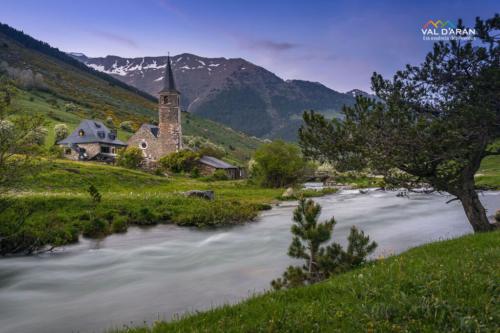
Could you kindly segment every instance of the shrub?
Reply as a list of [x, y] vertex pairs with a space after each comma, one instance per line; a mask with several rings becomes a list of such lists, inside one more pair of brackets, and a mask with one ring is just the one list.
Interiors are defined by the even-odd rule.
[[133, 132], [133, 125], [132, 121], [124, 121], [119, 124], [121, 125], [119, 125], [122, 130], [129, 132]]
[[216, 180], [228, 180], [229, 178], [226, 172], [227, 171], [225, 171], [221, 169], [217, 169], [213, 174], [213, 178]]
[[128, 218], [125, 216], [115, 216], [111, 225], [111, 228], [112, 232], [117, 233], [122, 233], [127, 231], [128, 225]]
[[69, 134], [69, 130], [66, 124], [57, 124], [54, 126], [55, 142], [56, 143], [66, 138]]
[[226, 155], [226, 152], [221, 148], [213, 144], [206, 144], [199, 148], [198, 152], [200, 156], [206, 155], [215, 157], [220, 159]]
[[148, 207], [145, 207], [141, 208], [137, 211], [133, 211], [131, 215], [132, 222], [135, 224], [140, 225], [146, 226], [147, 225], [153, 225], [158, 223], [158, 218]]
[[263, 145], [257, 149], [254, 156], [254, 160], [251, 166], [252, 173], [252, 177], [259, 185], [267, 187], [282, 187], [294, 184], [299, 178], [303, 176], [306, 164], [300, 153], [299, 148], [295, 145], [279, 140]]
[[49, 148], [48, 151], [49, 156], [53, 157], [54, 158], [62, 158], [64, 155], [64, 149], [61, 147], [54, 145]]
[[136, 169], [140, 167], [142, 163], [144, 158], [142, 150], [136, 147], [128, 147], [119, 151], [116, 162], [120, 166], [132, 169]]
[[177, 152], [172, 153], [160, 159], [159, 163], [164, 170], [169, 171], [176, 173], [186, 172], [188, 173], [198, 166], [197, 165], [200, 155], [190, 150], [182, 150]]
[[99, 238], [104, 236], [109, 233], [108, 232], [108, 227], [109, 227], [108, 223], [104, 220], [100, 218], [93, 218], [88, 222], [84, 224], [83, 231], [83, 236], [91, 238]]

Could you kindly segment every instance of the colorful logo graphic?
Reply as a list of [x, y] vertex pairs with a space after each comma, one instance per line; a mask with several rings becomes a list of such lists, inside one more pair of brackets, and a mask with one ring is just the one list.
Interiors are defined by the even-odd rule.
[[448, 20], [448, 21], [437, 20], [437, 21], [430, 20], [423, 25], [423, 29], [426, 29], [432, 26], [433, 27], [437, 29], [438, 28], [450, 28], [455, 29], [456, 27], [456, 25], [452, 22]]

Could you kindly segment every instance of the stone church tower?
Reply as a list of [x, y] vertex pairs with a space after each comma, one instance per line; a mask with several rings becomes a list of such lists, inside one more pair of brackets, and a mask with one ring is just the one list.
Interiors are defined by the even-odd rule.
[[143, 152], [146, 162], [153, 162], [158, 161], [161, 157], [183, 149], [182, 140], [180, 100], [180, 93], [176, 88], [169, 55], [168, 55], [163, 86], [159, 94], [159, 122], [158, 126], [150, 124], [143, 124], [135, 134], [131, 136], [128, 142], [128, 146], [140, 148]]
[[181, 113], [180, 108], [180, 93], [177, 91], [171, 65], [170, 57], [168, 55], [163, 88], [159, 93], [159, 129], [158, 138], [160, 145], [164, 151], [160, 152], [161, 156], [182, 149]]

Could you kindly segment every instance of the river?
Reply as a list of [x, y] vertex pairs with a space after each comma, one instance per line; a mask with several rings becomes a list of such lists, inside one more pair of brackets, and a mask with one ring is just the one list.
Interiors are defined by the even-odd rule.
[[[35, 256], [0, 259], [0, 332], [101, 332], [106, 329], [150, 323], [158, 319], [169, 319], [176, 314], [205, 309], [229, 302], [234, 302], [269, 288], [269, 282], [280, 275], [293, 260], [287, 257], [286, 252], [291, 239], [290, 230], [292, 212], [296, 203], [288, 202], [261, 214], [257, 221], [238, 226], [208, 230], [162, 225], [146, 229], [132, 228], [125, 234], [111, 236], [99, 241], [83, 240], [79, 243], [54, 252]], [[344, 245], [350, 226], [355, 225], [362, 229], [379, 244], [376, 255], [398, 253], [408, 248], [431, 241], [449, 238], [472, 232], [459, 202], [445, 203], [451, 197], [438, 194], [411, 194], [409, 198], [396, 197], [396, 192], [371, 191], [364, 195], [357, 191], [343, 191], [337, 194], [315, 199], [323, 206], [322, 217], [327, 218], [333, 215], [337, 220], [333, 239]], [[500, 192], [484, 192], [481, 197], [491, 216], [500, 206]]]

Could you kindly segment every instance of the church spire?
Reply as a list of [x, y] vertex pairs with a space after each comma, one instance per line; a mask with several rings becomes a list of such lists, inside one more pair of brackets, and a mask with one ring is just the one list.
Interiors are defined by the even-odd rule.
[[163, 87], [160, 93], [169, 92], [174, 92], [179, 93], [176, 88], [174, 78], [173, 72], [171, 66], [170, 56], [168, 54], [167, 59], [167, 61], [164, 79], [163, 81], [164, 83]]

